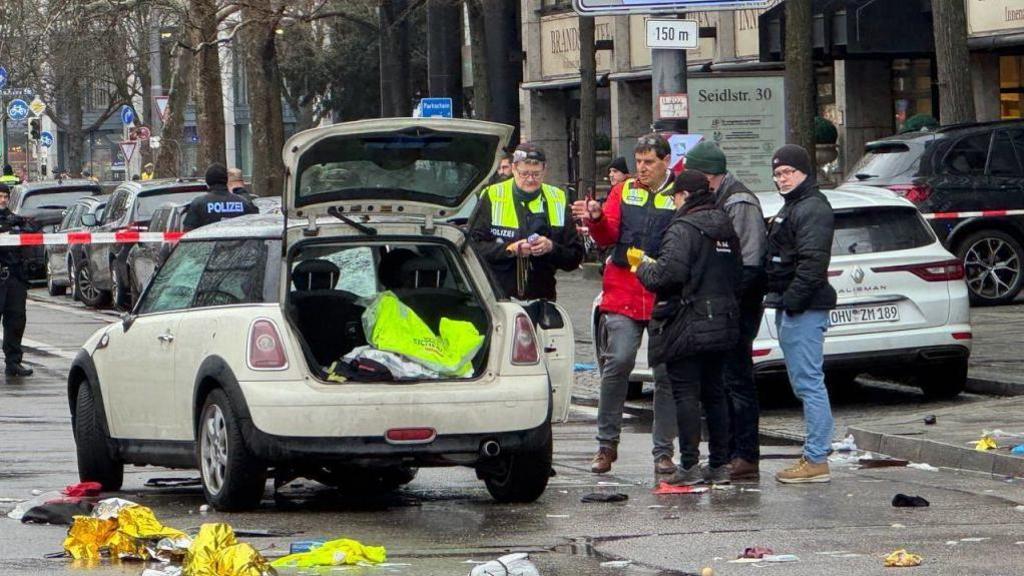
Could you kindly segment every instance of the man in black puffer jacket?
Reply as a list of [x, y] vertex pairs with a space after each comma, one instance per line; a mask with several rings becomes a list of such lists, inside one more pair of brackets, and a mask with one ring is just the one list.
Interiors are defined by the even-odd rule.
[[[740, 243], [729, 216], [715, 205], [716, 200], [703, 173], [690, 170], [681, 173], [674, 182], [674, 200], [679, 209], [664, 235], [658, 260], [644, 256], [636, 266], [636, 274], [641, 283], [657, 296], [650, 326], [650, 358], [652, 366], [664, 361], [675, 401], [680, 453], [680, 468], [667, 482], [677, 485], [691, 485], [706, 481], [716, 484], [729, 484], [729, 434], [728, 411], [722, 377], [725, 352], [735, 347], [739, 338], [739, 309], [737, 301], [742, 267]], [[698, 468], [702, 404], [705, 412], [709, 437], [709, 466], [704, 471]]]
[[783, 483], [829, 482], [830, 478], [827, 456], [831, 443], [834, 425], [822, 367], [824, 336], [829, 324], [829, 310], [836, 306], [837, 294], [827, 279], [834, 233], [834, 219], [831, 206], [817, 186], [809, 156], [803, 147], [788, 145], [777, 150], [771, 161], [775, 180], [785, 204], [769, 225], [767, 273], [768, 279], [767, 307], [776, 308], [775, 320], [790, 382], [796, 396], [803, 402], [806, 433], [803, 455], [796, 465], [778, 473], [776, 479]]

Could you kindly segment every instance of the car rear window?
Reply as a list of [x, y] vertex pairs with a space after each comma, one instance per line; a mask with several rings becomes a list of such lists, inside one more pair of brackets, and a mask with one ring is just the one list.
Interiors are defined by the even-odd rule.
[[864, 155], [851, 171], [849, 181], [854, 182], [862, 182], [879, 179], [886, 180], [903, 174], [909, 171], [916, 172], [920, 161], [920, 153], [913, 150], [908, 144], [899, 142], [877, 144], [870, 146]]
[[935, 237], [916, 209], [909, 207], [874, 207], [848, 210], [835, 210], [835, 232], [832, 250], [832, 256], [876, 253], [911, 249], [929, 245], [935, 241]]
[[144, 222], [150, 220], [155, 210], [165, 203], [183, 204], [189, 202], [194, 198], [206, 192], [206, 188], [198, 188], [189, 190], [160, 190], [149, 192], [140, 193], [137, 202], [134, 220], [137, 222]]
[[19, 210], [31, 210], [47, 208], [54, 209], [64, 209], [75, 204], [81, 197], [93, 194], [92, 190], [87, 189], [83, 190], [39, 191], [30, 193], [26, 196]]

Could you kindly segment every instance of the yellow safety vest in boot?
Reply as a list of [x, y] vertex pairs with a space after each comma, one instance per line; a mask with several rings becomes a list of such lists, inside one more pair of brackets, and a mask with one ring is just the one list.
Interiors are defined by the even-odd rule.
[[[487, 187], [480, 195], [480, 201], [469, 223], [470, 235], [474, 248], [488, 265], [496, 284], [506, 295], [524, 299], [555, 299], [555, 273], [559, 270], [573, 270], [579, 267], [584, 253], [584, 248], [569, 214], [567, 195], [562, 189], [545, 184], [538, 193], [528, 194], [516, 189], [513, 179]], [[509, 244], [528, 239], [534, 234], [549, 238], [553, 244], [551, 252], [542, 256], [530, 257], [524, 264], [528, 266], [527, 279], [523, 290], [518, 290], [517, 257], [506, 249]]]
[[620, 233], [612, 255], [612, 260], [616, 265], [628, 268], [626, 253], [630, 248], [638, 248], [653, 259], [658, 257], [663, 235], [676, 211], [672, 195], [659, 193], [674, 186], [674, 178], [670, 175], [659, 192], [652, 192], [638, 185], [634, 179], [630, 179], [623, 183], [621, 190], [620, 221]]

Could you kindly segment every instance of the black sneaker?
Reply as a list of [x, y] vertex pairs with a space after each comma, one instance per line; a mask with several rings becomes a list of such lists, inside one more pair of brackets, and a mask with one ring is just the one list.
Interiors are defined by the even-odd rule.
[[6, 366], [5, 373], [8, 376], [22, 377], [27, 376], [31, 376], [34, 372], [34, 370], [19, 363], [9, 364]]
[[703, 483], [705, 480], [701, 472], [699, 465], [695, 464], [689, 468], [684, 468], [681, 464], [675, 473], [669, 478], [665, 482], [671, 485], [680, 486], [690, 486]]
[[702, 467], [702, 473], [704, 478], [707, 483], [715, 485], [727, 485], [731, 483], [730, 474], [730, 469], [728, 465], [725, 465], [717, 467], [706, 466]]

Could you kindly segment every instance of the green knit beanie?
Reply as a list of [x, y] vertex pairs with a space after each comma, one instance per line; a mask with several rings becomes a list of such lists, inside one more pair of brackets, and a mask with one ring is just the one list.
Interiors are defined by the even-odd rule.
[[703, 141], [698, 144], [687, 153], [685, 159], [685, 166], [687, 170], [697, 170], [709, 175], [714, 175], [725, 174], [727, 171], [727, 163], [725, 155], [717, 145], [709, 141]]

